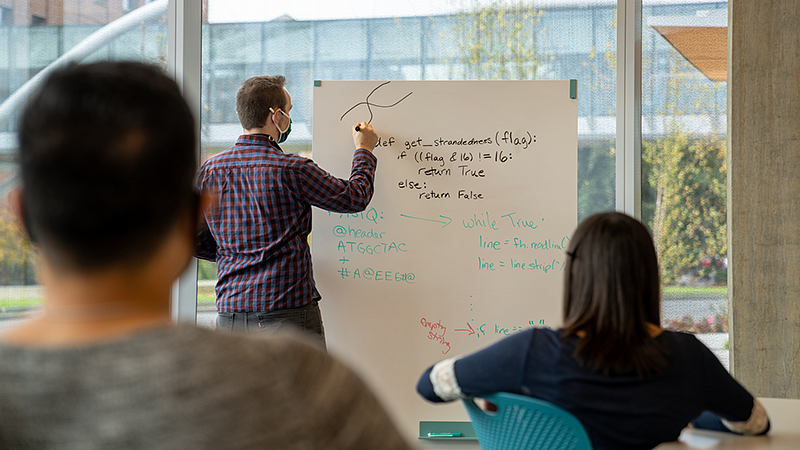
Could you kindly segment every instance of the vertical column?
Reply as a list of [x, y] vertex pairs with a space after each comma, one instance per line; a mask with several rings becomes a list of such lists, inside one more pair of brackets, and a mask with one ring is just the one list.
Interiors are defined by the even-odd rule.
[[734, 375], [758, 396], [800, 399], [800, 127], [800, 36], [797, 32], [797, 24], [800, 19], [800, 0], [729, 0], [728, 96], [728, 178], [729, 291], [731, 342], [731, 368]]
[[[170, 0], [168, 8], [168, 31], [169, 35], [168, 52], [168, 71], [175, 79], [194, 114], [196, 125], [197, 150], [198, 158], [200, 154], [199, 140], [200, 136], [201, 92], [201, 17], [202, 3], [195, 0]], [[196, 323], [197, 271], [197, 261], [193, 258], [191, 264], [173, 286], [172, 297], [172, 317], [176, 322]]]
[[642, 0], [618, 0], [617, 5], [617, 110], [616, 153], [616, 209], [637, 218], [641, 218], [641, 44]]

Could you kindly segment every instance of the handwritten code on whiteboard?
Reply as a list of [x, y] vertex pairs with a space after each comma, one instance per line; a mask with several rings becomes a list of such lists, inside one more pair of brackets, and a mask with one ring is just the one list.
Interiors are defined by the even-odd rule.
[[461, 406], [442, 407], [427, 404], [414, 393], [418, 376], [430, 365], [442, 359], [472, 352], [515, 332], [532, 326], [555, 327], [560, 324], [565, 252], [577, 221], [577, 99], [569, 99], [569, 81], [324, 81], [314, 89], [313, 159], [322, 167], [340, 178], [349, 178], [353, 147], [351, 127], [359, 121], [370, 122], [380, 137], [375, 153], [378, 159], [373, 200], [365, 211], [349, 215], [315, 210], [312, 237], [314, 276], [323, 298], [321, 305], [329, 349], [358, 370], [376, 391], [410, 436], [416, 436], [418, 420], [467, 420]]

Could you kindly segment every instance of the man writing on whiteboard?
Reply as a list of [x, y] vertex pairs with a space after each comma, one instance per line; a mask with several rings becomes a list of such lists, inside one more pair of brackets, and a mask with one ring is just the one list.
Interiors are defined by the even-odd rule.
[[373, 192], [373, 182], [377, 161], [372, 152], [379, 139], [370, 124], [360, 123], [352, 127], [355, 149], [349, 180], [338, 179], [319, 167], [310, 159], [282, 152], [279, 144], [286, 140], [291, 130], [291, 97], [286, 89], [284, 76], [258, 76], [245, 80], [235, 97], [237, 114], [244, 131], [233, 147], [208, 159], [199, 170], [197, 188], [211, 192], [216, 198], [215, 205], [205, 211], [205, 220], [199, 228], [196, 257], [217, 262], [216, 304], [218, 313], [215, 326], [222, 331], [258, 332], [277, 329], [285, 325], [297, 326], [325, 344], [324, 333], [318, 302], [322, 298], [314, 283], [308, 237], [312, 227], [311, 206], [339, 213], [362, 212], [370, 202]]

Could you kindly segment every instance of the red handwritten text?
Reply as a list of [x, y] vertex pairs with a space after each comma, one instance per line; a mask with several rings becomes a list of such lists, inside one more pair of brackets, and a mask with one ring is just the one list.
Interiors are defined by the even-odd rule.
[[438, 342], [446, 348], [446, 350], [442, 350], [442, 354], [446, 354], [450, 351], [451, 347], [449, 342], [445, 340], [446, 327], [441, 324], [441, 320], [434, 323], [422, 318], [420, 321], [421, 325], [429, 330], [428, 335], [428, 340], [433, 340]]

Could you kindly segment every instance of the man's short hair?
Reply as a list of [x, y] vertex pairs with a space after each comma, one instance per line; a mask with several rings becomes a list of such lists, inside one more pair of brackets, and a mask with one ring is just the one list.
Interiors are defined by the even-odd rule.
[[236, 100], [236, 110], [240, 123], [244, 129], [251, 129], [263, 127], [271, 115], [270, 108], [279, 108], [285, 111], [287, 100], [284, 88], [286, 80], [284, 76], [278, 75], [276, 76], [256, 76], [245, 80], [237, 93]]
[[32, 240], [38, 244], [52, 264], [85, 270], [91, 270], [115, 264], [134, 264], [148, 258], [175, 225], [178, 218], [197, 207], [198, 197], [192, 185], [197, 165], [197, 152], [194, 119], [175, 82], [156, 67], [134, 62], [100, 62], [86, 65], [71, 65], [53, 72], [29, 102], [19, 122], [19, 159], [23, 190], [25, 225]]

